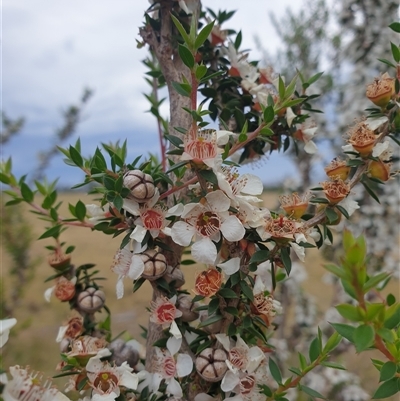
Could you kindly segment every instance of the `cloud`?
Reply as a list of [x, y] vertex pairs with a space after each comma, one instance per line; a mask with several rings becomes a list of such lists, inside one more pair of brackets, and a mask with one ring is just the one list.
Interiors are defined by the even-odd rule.
[[[79, 127], [78, 135], [91, 140], [94, 148], [99, 137], [107, 136], [112, 140], [118, 139], [120, 133], [130, 132], [136, 146], [140, 138], [142, 148], [152, 148], [157, 139], [156, 122], [148, 112], [149, 106], [142, 93], [150, 91], [143, 78], [146, 68], [141, 61], [147, 54], [146, 49], [137, 49], [135, 39], [139, 39], [138, 28], [142, 24], [144, 11], [149, 4], [145, 1], [117, 0], [111, 3], [92, 0], [49, 1], [45, 0], [3, 0], [2, 8], [3, 20], [3, 44], [2, 49], [3, 85], [2, 94], [3, 108], [10, 117], [25, 116], [27, 123], [18, 140], [21, 148], [13, 148], [13, 152], [31, 152], [38, 147], [22, 149], [36, 137], [39, 144], [52, 136], [56, 128], [61, 125], [60, 112], [66, 107], [77, 102], [85, 86], [94, 90], [94, 95], [85, 109], [83, 120]], [[268, 11], [273, 4], [275, 13], [281, 14], [285, 6], [294, 3], [287, 0], [272, 3], [255, 0], [244, 2], [236, 0], [204, 0], [203, 5], [217, 11], [223, 9], [238, 10], [226, 26], [243, 31], [243, 48], [255, 47], [253, 37], [257, 32], [266, 42], [269, 50], [273, 51], [279, 44], [268, 16]], [[167, 118], [169, 105], [165, 104], [161, 110]], [[10, 147], [5, 146], [5, 158]], [[256, 51], [251, 57], [257, 58]]]

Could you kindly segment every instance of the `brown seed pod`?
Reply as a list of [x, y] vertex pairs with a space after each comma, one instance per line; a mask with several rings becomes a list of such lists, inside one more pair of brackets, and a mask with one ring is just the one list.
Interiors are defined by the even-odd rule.
[[180, 294], [177, 299], [177, 303], [176, 306], [182, 313], [181, 319], [185, 322], [191, 322], [195, 320], [199, 317], [199, 313], [198, 312], [193, 309], [195, 309], [199, 306], [197, 303], [193, 303], [192, 299], [189, 295], [185, 294]]
[[185, 283], [184, 275], [180, 269], [178, 264], [178, 266], [172, 267], [173, 266], [168, 266], [165, 274], [163, 277], [168, 283], [175, 281], [175, 288], [178, 288], [182, 287]]
[[126, 172], [123, 178], [123, 182], [124, 186], [128, 188], [131, 192], [131, 196], [139, 203], [144, 203], [150, 200], [154, 196], [155, 192], [155, 187], [153, 179], [149, 174], [145, 174], [140, 170], [131, 170]]
[[[202, 327], [203, 330], [210, 334], [215, 334], [220, 333], [222, 326], [222, 320], [220, 320], [209, 325]], [[202, 322], [210, 317], [207, 312], [208, 311], [201, 311], [200, 316], [200, 321]]]
[[132, 369], [137, 365], [139, 359], [139, 354], [137, 350], [133, 347], [126, 343], [121, 339], [116, 339], [110, 343], [108, 348], [112, 351], [111, 362], [115, 362], [116, 366], [120, 366], [126, 361]]
[[226, 364], [226, 360], [228, 359], [228, 355], [226, 351], [222, 349], [206, 348], [197, 356], [195, 363], [196, 369], [200, 376], [205, 380], [211, 382], [221, 381], [228, 368]]
[[89, 287], [78, 295], [77, 302], [79, 309], [85, 312], [89, 313], [93, 313], [101, 309], [105, 302], [105, 295], [103, 291], [95, 288], [96, 287]]
[[167, 269], [167, 264], [165, 256], [160, 252], [154, 249], [149, 249], [142, 253], [140, 256], [144, 264], [144, 270], [141, 276], [151, 281], [155, 280], [164, 275]]

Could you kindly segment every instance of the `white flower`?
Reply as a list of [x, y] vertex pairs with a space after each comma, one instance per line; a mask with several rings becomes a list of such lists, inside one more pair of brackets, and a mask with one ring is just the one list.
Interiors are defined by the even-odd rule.
[[100, 220], [110, 216], [109, 212], [105, 210], [105, 206], [109, 206], [108, 204], [103, 207], [98, 206], [100, 205], [92, 204], [88, 204], [84, 206], [86, 206], [86, 210], [87, 214], [91, 217], [87, 220], [95, 223]]
[[160, 205], [155, 205], [159, 198], [159, 195], [157, 191], [157, 196], [154, 196], [148, 203], [141, 206], [136, 201], [130, 200], [125, 203], [124, 204], [129, 212], [134, 215], [139, 216], [134, 222], [136, 226], [130, 236], [130, 238], [140, 244], [141, 244], [148, 230], [154, 239], [159, 236], [160, 232], [162, 232], [167, 235], [170, 235], [170, 229], [168, 226], [171, 222], [166, 218], [173, 216], [180, 216], [183, 211], [183, 204], [180, 203], [168, 209]]
[[215, 191], [207, 194], [205, 198], [205, 204], [199, 203], [190, 203], [185, 206], [181, 217], [185, 220], [175, 223], [171, 230], [171, 236], [174, 242], [182, 246], [187, 246], [191, 243], [193, 236], [195, 242], [191, 248], [192, 257], [199, 262], [212, 265], [215, 263], [217, 256], [217, 248], [213, 241], [218, 242], [222, 234], [224, 238], [231, 242], [238, 241], [244, 237], [245, 230], [242, 224], [236, 216], [229, 214], [230, 202], [229, 198], [220, 190]]
[[118, 250], [115, 256], [113, 265], [111, 266], [111, 270], [119, 275], [116, 287], [117, 298], [119, 299], [123, 297], [124, 291], [123, 280], [126, 276], [134, 280], [140, 277], [144, 270], [144, 264], [140, 256], [131, 253], [128, 245], [122, 249]]
[[369, 118], [365, 121], [365, 125], [370, 129], [374, 131], [389, 120], [388, 119], [385, 115], [384, 117], [373, 118]]
[[107, 362], [103, 362], [97, 357], [90, 358], [86, 366], [87, 375], [89, 380], [89, 384], [93, 389], [92, 401], [114, 401], [120, 394], [120, 385], [129, 389], [135, 390], [138, 385], [138, 378], [136, 374], [131, 372], [134, 370], [129, 366], [127, 362], [123, 362], [121, 366], [112, 366]]
[[152, 314], [149, 320], [160, 325], [165, 329], [170, 327], [170, 333], [176, 338], [182, 338], [182, 335], [175, 321], [175, 319], [182, 316], [182, 312], [176, 308], [175, 303], [176, 305], [177, 296], [175, 295], [169, 299], [165, 297], [160, 297], [156, 298], [156, 300], [152, 302], [152, 306], [151, 308]]
[[358, 202], [348, 197], [347, 197], [342, 200], [342, 201], [337, 204], [341, 206], [347, 211], [347, 212], [350, 217], [355, 211], [356, 210], [360, 208]]
[[6, 319], [0, 320], [0, 347], [1, 349], [8, 340], [10, 330], [17, 322], [18, 321], [14, 318], [9, 318], [11, 319]]
[[218, 268], [219, 266], [225, 274], [225, 275], [229, 276], [235, 273], [239, 270], [240, 266], [240, 262], [241, 258], [239, 257], [234, 257], [236, 258], [232, 258], [225, 262], [217, 264]]
[[313, 154], [317, 152], [317, 147], [315, 143], [314, 144], [313, 139], [318, 128], [315, 123], [315, 122], [311, 120], [307, 120], [307, 121], [297, 126], [296, 125], [297, 130], [295, 134], [295, 138], [300, 140], [304, 142], [305, 144], [304, 148], [305, 152], [309, 154]]
[[380, 157], [382, 154], [390, 149], [390, 144], [388, 140], [385, 140], [382, 144], [382, 142], [377, 143], [374, 147], [372, 152], [372, 156], [375, 157]]
[[292, 123], [292, 122], [296, 116], [296, 115], [293, 111], [291, 107], [288, 107], [286, 111], [286, 120], [289, 127], [291, 127]]
[[167, 350], [162, 351], [160, 348], [156, 347], [156, 364], [155, 371], [153, 375], [153, 380], [152, 389], [158, 389], [161, 382], [164, 379], [167, 385], [166, 392], [176, 397], [181, 398], [183, 395], [182, 389], [179, 383], [175, 378], [176, 377], [180, 378], [188, 375], [192, 372], [193, 366], [193, 362], [190, 355], [178, 353], [181, 347], [182, 339], [178, 339], [174, 337], [170, 337], [167, 342]]
[[226, 363], [229, 369], [222, 380], [221, 385], [221, 389], [226, 392], [232, 391], [239, 383], [242, 373], [253, 373], [265, 358], [263, 351], [259, 347], [255, 346], [249, 347], [238, 334], [236, 344], [232, 343], [229, 337], [225, 334], [216, 334], [217, 339], [228, 353], [228, 357]]
[[70, 399], [54, 388], [49, 380], [47, 380], [42, 384], [43, 377], [37, 372], [22, 368], [17, 365], [9, 368], [12, 378], [6, 385], [3, 391], [2, 398], [6, 401], [70, 401]]

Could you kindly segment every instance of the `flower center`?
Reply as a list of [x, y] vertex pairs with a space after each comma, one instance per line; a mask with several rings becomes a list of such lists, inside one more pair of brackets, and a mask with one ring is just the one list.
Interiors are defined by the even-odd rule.
[[197, 294], [205, 296], [210, 296], [215, 294], [220, 288], [222, 281], [222, 276], [220, 272], [215, 269], [211, 269], [202, 272], [196, 277], [195, 284], [195, 290]]
[[174, 358], [171, 356], [164, 358], [164, 362], [163, 367], [165, 375], [169, 378], [170, 377], [174, 377], [176, 372], [176, 364]]
[[239, 369], [243, 369], [246, 365], [246, 358], [245, 351], [242, 349], [237, 347], [233, 347], [229, 352], [229, 360], [232, 364], [234, 366]]
[[240, 392], [242, 395], [246, 395], [250, 394], [255, 386], [256, 382], [254, 377], [250, 375], [248, 375], [241, 379], [239, 384]]
[[216, 157], [217, 153], [215, 140], [213, 135], [206, 132], [199, 132], [195, 138], [186, 143], [185, 147], [185, 151], [192, 157], [195, 162], [200, 162], [206, 159], [212, 159]]
[[174, 321], [176, 313], [176, 306], [169, 302], [166, 302], [157, 307], [156, 311], [156, 315], [158, 320], [161, 324], [167, 323], [171, 323]]
[[118, 379], [113, 373], [109, 372], [100, 372], [96, 377], [96, 378], [93, 383], [94, 388], [104, 394], [111, 393], [118, 385], [119, 380]]
[[217, 233], [220, 229], [221, 224], [219, 216], [213, 212], [207, 211], [207, 212], [200, 214], [197, 220], [196, 227], [198, 233], [205, 237], [210, 237]]
[[163, 228], [164, 218], [163, 214], [161, 212], [154, 209], [147, 209], [141, 213], [141, 217], [143, 222], [144, 227], [149, 230], [159, 230]]

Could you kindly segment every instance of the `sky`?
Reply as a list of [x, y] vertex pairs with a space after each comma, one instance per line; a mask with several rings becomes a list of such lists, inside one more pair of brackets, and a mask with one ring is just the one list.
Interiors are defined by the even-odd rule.
[[[92, 154], [99, 143], [127, 139], [131, 158], [150, 152], [158, 153], [158, 144], [155, 120], [145, 111], [150, 107], [142, 94], [149, 89], [143, 78], [146, 69], [140, 61], [146, 57], [146, 50], [137, 48], [138, 30], [143, 20], [143, 14], [149, 3], [144, 0], [117, 0], [112, 3], [98, 0], [70, 0], [66, 1], [30, 0], [2, 0], [2, 52], [1, 56], [2, 72], [1, 108], [11, 118], [24, 117], [26, 122], [22, 132], [1, 149], [3, 160], [12, 155], [15, 176], [29, 173], [37, 164], [37, 154], [48, 147], [56, 129], [62, 124], [61, 113], [67, 106], [77, 103], [85, 87], [91, 88], [95, 93], [85, 108], [82, 120], [74, 137], [61, 145], [66, 147], [80, 137], [82, 142], [84, 155]], [[221, 9], [238, 10], [226, 26], [243, 32], [242, 48], [255, 48], [254, 36], [258, 34], [270, 54], [274, 54], [280, 44], [269, 18], [269, 12], [273, 11], [278, 17], [283, 15], [287, 7], [298, 9], [302, 3], [288, 0], [272, 1], [248, 0], [244, 6], [242, 1], [204, 0], [202, 4], [215, 10]], [[297, 174], [294, 166], [278, 157], [273, 156], [252, 172], [262, 177], [265, 184], [272, 185]], [[82, 177], [77, 171], [64, 165], [61, 155], [53, 160], [47, 174], [51, 180], [59, 176], [61, 185], [72, 185]], [[261, 56], [256, 51], [251, 51], [251, 60]]]

